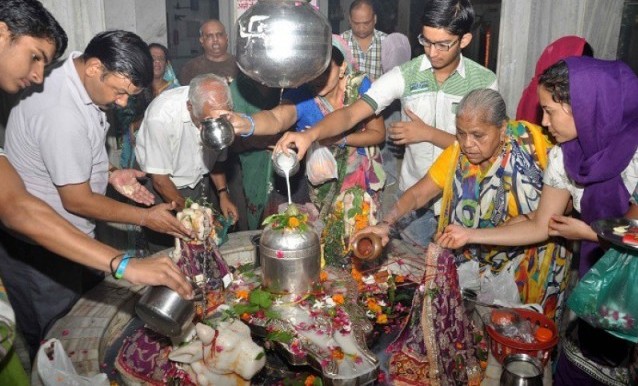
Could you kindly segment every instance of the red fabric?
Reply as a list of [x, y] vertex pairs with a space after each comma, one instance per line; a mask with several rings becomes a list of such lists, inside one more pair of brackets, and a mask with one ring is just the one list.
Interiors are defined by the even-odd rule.
[[558, 61], [570, 56], [582, 56], [584, 48], [587, 43], [585, 39], [577, 36], [566, 36], [558, 39], [551, 43], [542, 53], [537, 63], [534, 76], [523, 92], [517, 108], [516, 120], [524, 120], [541, 126], [542, 114], [537, 93], [538, 79], [546, 69]]

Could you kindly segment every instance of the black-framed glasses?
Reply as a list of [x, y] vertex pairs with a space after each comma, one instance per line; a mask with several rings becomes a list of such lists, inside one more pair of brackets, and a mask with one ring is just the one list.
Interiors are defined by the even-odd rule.
[[425, 38], [422, 34], [418, 34], [418, 41], [424, 48], [428, 49], [432, 46], [434, 46], [436, 50], [441, 51], [449, 51], [456, 43], [460, 41], [460, 39], [457, 39], [451, 42], [431, 42], [426, 39]]

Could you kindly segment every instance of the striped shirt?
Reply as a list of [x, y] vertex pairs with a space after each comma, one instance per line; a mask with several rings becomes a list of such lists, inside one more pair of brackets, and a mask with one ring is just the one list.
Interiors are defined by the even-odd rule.
[[375, 29], [373, 32], [373, 36], [372, 41], [366, 52], [362, 50], [351, 30], [347, 30], [341, 35], [346, 42], [350, 45], [351, 51], [356, 62], [359, 70], [365, 72], [373, 82], [383, 74], [381, 62], [381, 43], [387, 34]]
[[[430, 62], [424, 54], [400, 66], [394, 68], [377, 80], [363, 98], [378, 114], [396, 99], [401, 99], [403, 108], [409, 109], [422, 119], [425, 123], [452, 134], [456, 133], [456, 108], [462, 97], [474, 89], [485, 88], [497, 89], [497, 81], [494, 73], [475, 62], [462, 56], [456, 71], [449, 76], [441, 86], [437, 83]], [[407, 145], [400, 176], [399, 187], [401, 191], [405, 191], [421, 179], [443, 150], [428, 142], [422, 142]], [[402, 121], [410, 121], [409, 117], [402, 110]]]

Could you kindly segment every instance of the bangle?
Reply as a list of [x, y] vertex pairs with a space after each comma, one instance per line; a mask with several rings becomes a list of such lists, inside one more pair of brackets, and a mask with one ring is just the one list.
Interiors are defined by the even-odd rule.
[[220, 194], [224, 192], [229, 193], [228, 187], [226, 186], [223, 187], [218, 189], [217, 188], [217, 193]]
[[114, 274], [114, 278], [118, 280], [123, 278], [123, 275], [131, 256], [126, 253], [125, 253], [117, 267]]
[[253, 118], [249, 115], [245, 114], [240, 114], [240, 116], [244, 118], [249, 120], [251, 125], [250, 128], [249, 132], [244, 134], [240, 134], [243, 138], [249, 137], [253, 135], [255, 130], [255, 122]]
[[113, 257], [110, 261], [109, 266], [111, 273], [111, 275], [115, 278], [116, 271], [115, 270], [112, 265], [113, 263], [117, 258], [125, 255], [125, 253], [120, 253]]
[[347, 146], [347, 136], [346, 134], [338, 144], [339, 147], [343, 149]]

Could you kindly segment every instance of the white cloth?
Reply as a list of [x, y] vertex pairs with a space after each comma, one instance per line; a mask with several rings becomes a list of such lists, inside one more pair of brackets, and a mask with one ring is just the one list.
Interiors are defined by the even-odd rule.
[[[572, 195], [574, 209], [580, 212], [581, 208], [581, 201], [584, 188], [569, 178], [565, 169], [563, 161], [563, 153], [560, 146], [555, 146], [550, 150], [548, 158], [548, 165], [544, 173], [543, 183], [547, 185], [559, 189], [565, 189]], [[625, 170], [620, 174], [625, 186], [630, 194], [634, 191], [638, 182], [638, 151], [637, 151]]]
[[[431, 64], [424, 54], [410, 61], [389, 71], [374, 82], [363, 98], [372, 105], [377, 115], [396, 99], [401, 99], [403, 109], [409, 109], [427, 124], [452, 134], [456, 134], [456, 107], [464, 95], [473, 89], [482, 88], [497, 89], [496, 76], [489, 70], [462, 56], [456, 71], [440, 86], [436, 83]], [[399, 184], [399, 189], [404, 192], [422, 178], [443, 150], [428, 142], [422, 142], [407, 145], [401, 169]], [[410, 121], [409, 117], [402, 110], [402, 121]]]
[[5, 148], [8, 158], [23, 180], [28, 191], [48, 204], [57, 212], [82, 231], [92, 236], [95, 226], [93, 220], [71, 214], [64, 209], [57, 187], [88, 182], [94, 193], [105, 194], [108, 181], [108, 158], [105, 145], [106, 135], [109, 126], [104, 112], [92, 102], [76, 70], [73, 59], [79, 56], [81, 52], [72, 52], [63, 65], [53, 70], [44, 83], [42, 92], [35, 91], [21, 101], [12, 109], [7, 125]]
[[204, 147], [201, 140], [199, 129], [192, 123], [190, 114], [187, 108], [189, 86], [183, 86], [164, 92], [154, 99], [147, 110], [137, 136], [135, 153], [141, 169], [146, 173], [162, 175], [168, 175], [178, 189], [187, 187], [194, 188], [204, 176], [209, 173], [216, 161], [226, 160], [226, 151], [218, 152]]

